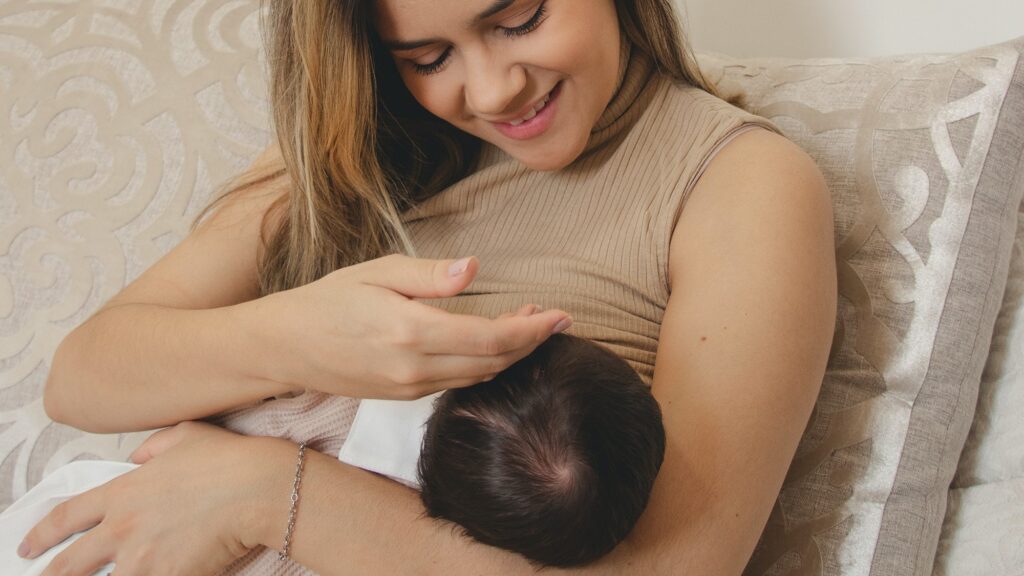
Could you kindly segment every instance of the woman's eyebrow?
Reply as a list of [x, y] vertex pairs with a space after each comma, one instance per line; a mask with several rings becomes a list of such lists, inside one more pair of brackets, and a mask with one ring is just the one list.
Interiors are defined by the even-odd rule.
[[482, 21], [501, 12], [513, 4], [516, 0], [496, 0], [489, 8], [475, 17], [472, 23], [474, 25], [478, 24]]
[[[435, 43], [443, 41], [438, 38], [431, 38], [420, 40], [410, 41], [388, 40], [386, 39], [382, 40], [385, 46], [389, 49], [395, 51], [405, 51], [412, 50]], [[496, 0], [493, 4], [474, 18], [470, 26], [475, 26], [482, 21], [499, 13], [511, 6], [517, 0]]]

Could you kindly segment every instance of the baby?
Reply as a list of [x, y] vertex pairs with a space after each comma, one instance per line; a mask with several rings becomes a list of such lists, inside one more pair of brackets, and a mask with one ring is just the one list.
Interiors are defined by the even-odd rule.
[[467, 535], [480, 542], [519, 553], [535, 564], [563, 567], [586, 565], [612, 550], [629, 533], [646, 506], [651, 489], [664, 457], [665, 439], [659, 404], [628, 363], [598, 344], [566, 334], [556, 334], [487, 383], [444, 391], [436, 400], [425, 428], [417, 469], [422, 501], [430, 517], [446, 519], [461, 525]]

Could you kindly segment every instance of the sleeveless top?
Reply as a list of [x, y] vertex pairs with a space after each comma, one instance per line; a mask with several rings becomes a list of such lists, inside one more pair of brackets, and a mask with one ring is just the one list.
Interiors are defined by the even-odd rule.
[[[575, 320], [567, 333], [603, 344], [633, 366], [647, 386], [651, 386], [661, 321], [669, 298], [668, 251], [673, 229], [696, 182], [718, 150], [739, 133], [760, 127], [781, 134], [774, 124], [691, 85], [677, 83], [657, 71], [652, 58], [623, 39], [617, 89], [594, 128], [583, 153], [566, 168], [548, 172], [531, 170], [497, 147], [484, 143], [476, 172], [402, 214], [419, 257], [444, 259], [475, 255], [481, 261], [477, 275], [468, 288], [455, 297], [418, 300], [451, 312], [492, 318], [528, 303], [567, 311]], [[285, 437], [336, 457], [351, 425], [360, 400], [309, 391], [295, 396], [281, 396], [231, 410], [207, 420], [244, 434]], [[223, 574], [274, 575], [311, 574], [309, 570], [290, 560], [278, 561], [277, 552], [260, 548], [235, 561]]]

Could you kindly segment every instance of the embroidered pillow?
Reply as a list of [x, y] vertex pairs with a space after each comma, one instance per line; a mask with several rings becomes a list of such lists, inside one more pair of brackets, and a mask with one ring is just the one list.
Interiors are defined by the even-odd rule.
[[830, 185], [834, 208], [840, 298], [836, 332], [822, 391], [772, 514], [745, 574], [924, 576], [932, 572], [949, 487], [974, 414], [980, 379], [1003, 296], [1024, 184], [1021, 179], [1024, 144], [1024, 37], [960, 54], [856, 59], [742, 59], [716, 54], [701, 55], [702, 66], [728, 97], [743, 94], [748, 110], [768, 118], [817, 160]]

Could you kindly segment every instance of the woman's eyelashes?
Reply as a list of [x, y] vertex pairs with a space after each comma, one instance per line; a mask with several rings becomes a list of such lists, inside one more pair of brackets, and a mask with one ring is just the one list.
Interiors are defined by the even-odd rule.
[[[547, 0], [543, 0], [530, 19], [521, 25], [513, 27], [498, 27], [504, 35], [511, 38], [522, 36], [536, 30], [545, 19]], [[448, 46], [438, 59], [428, 64], [420, 64], [412, 61], [413, 67], [417, 73], [424, 75], [430, 75], [438, 72], [443, 68], [451, 53], [452, 47]]]
[[413, 62], [411, 63], [418, 74], [429, 75], [435, 73], [441, 69], [447, 60], [451, 50], [451, 46], [449, 46], [441, 55], [437, 60], [429, 64], [423, 65]]
[[547, 0], [540, 3], [540, 5], [532, 17], [522, 25], [510, 28], [501, 28], [503, 33], [509, 37], [514, 37], [524, 35], [533, 31], [541, 24], [546, 11], [546, 6]]

